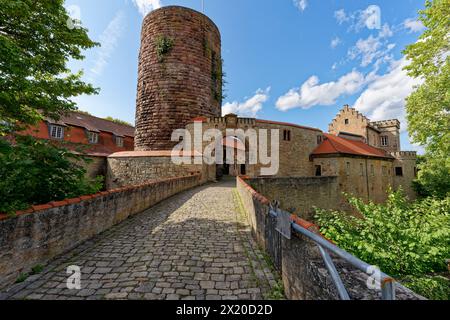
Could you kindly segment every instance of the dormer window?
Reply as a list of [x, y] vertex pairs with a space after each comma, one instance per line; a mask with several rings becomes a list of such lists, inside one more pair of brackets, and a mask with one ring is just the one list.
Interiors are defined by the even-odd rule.
[[64, 127], [59, 125], [53, 125], [53, 124], [49, 126], [50, 136], [51, 138], [56, 139], [64, 139]]
[[98, 137], [99, 139], [98, 133], [89, 131], [88, 134], [88, 140], [90, 144], [97, 144], [98, 142]]
[[116, 144], [118, 147], [122, 147], [124, 146], [124, 142], [123, 137], [116, 137]]

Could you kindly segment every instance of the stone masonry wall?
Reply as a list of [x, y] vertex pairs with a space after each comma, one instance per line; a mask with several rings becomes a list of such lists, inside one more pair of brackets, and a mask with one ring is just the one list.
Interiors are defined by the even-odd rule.
[[[282, 244], [278, 249], [277, 256], [281, 256], [281, 266], [280, 271], [285, 290], [286, 298], [293, 300], [339, 300], [337, 292], [315, 244], [303, 236], [294, 233], [290, 240], [282, 238]], [[269, 211], [269, 199], [257, 192], [243, 178], [237, 177], [237, 189], [246, 214], [252, 228], [252, 232], [259, 245], [267, 251], [269, 240], [268, 236], [269, 221], [268, 217]], [[333, 260], [351, 299], [360, 300], [381, 300], [381, 294], [380, 290], [372, 290], [367, 288], [366, 283], [368, 275], [356, 269], [346, 262], [333, 256]], [[407, 288], [396, 286], [396, 300], [416, 300], [424, 299]], [[307, 229], [318, 234], [318, 227], [311, 223], [298, 217], [292, 216], [293, 221]]]
[[0, 288], [14, 281], [21, 272], [28, 272], [34, 265], [46, 263], [54, 257], [75, 247], [81, 243], [119, 223], [130, 216], [138, 213], [175, 194], [201, 184], [199, 174], [162, 180], [155, 182], [118, 189], [73, 199], [36, 206], [29, 210], [17, 213], [15, 217], [0, 214]]
[[341, 198], [338, 189], [338, 181], [336, 177], [328, 176], [330, 177], [292, 177], [262, 178], [248, 179], [246, 182], [259, 192], [270, 199], [279, 201], [281, 209], [294, 213], [302, 218], [310, 220], [313, 218], [314, 206], [325, 209], [332, 209], [336, 210], [340, 208]]
[[[215, 166], [209, 166], [205, 164], [186, 164], [178, 165], [173, 163], [170, 156], [139, 156], [131, 157], [115, 156], [113, 153], [107, 160], [106, 190], [110, 190], [115, 188], [144, 183], [160, 179], [196, 174], [200, 173], [202, 182], [215, 180]], [[194, 158], [189, 157], [188, 159], [194, 160]]]
[[[135, 151], [160, 150], [170, 150], [176, 143], [171, 142], [171, 135], [174, 129], [184, 129], [185, 125], [192, 119], [199, 116], [220, 116], [222, 99], [222, 80], [221, 39], [219, 30], [216, 26], [208, 17], [191, 9], [175, 6], [167, 6], [149, 13], [144, 20], [142, 28], [139, 62], [136, 115]], [[158, 49], [162, 49], [162, 40], [173, 41], [172, 46], [163, 54], [158, 56]]]

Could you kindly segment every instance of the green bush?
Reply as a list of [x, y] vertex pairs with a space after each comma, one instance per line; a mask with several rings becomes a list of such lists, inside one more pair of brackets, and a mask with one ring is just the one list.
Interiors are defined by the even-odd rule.
[[[361, 214], [362, 218], [357, 217], [344, 212], [331, 211], [316, 209], [316, 218], [323, 234], [342, 248], [370, 264], [379, 266], [383, 272], [399, 278], [406, 276], [419, 276], [436, 272], [442, 272], [446, 270], [445, 260], [450, 258], [450, 197], [442, 199], [428, 198], [410, 203], [404, 196], [401, 190], [394, 192], [390, 191], [387, 202], [383, 204], [366, 203], [362, 200], [350, 196], [348, 202]], [[423, 285], [425, 280], [413, 283]]]
[[0, 139], [0, 212], [12, 213], [17, 210], [25, 209], [32, 205], [46, 203], [98, 192], [102, 186], [101, 180], [90, 181], [85, 177], [86, 170], [79, 164], [85, 160], [83, 156], [77, 155], [64, 148], [57, 147], [48, 141], [38, 139], [28, 136], [17, 136], [14, 144]]
[[444, 277], [440, 276], [409, 276], [402, 279], [401, 280], [403, 284], [415, 292], [429, 299], [436, 300], [450, 300], [450, 280]]

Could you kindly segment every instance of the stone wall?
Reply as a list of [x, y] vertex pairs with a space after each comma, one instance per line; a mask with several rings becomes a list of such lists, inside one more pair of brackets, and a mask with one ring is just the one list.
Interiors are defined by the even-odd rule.
[[260, 193], [272, 200], [276, 200], [280, 202], [280, 207], [285, 210], [293, 213], [305, 219], [312, 219], [314, 211], [313, 208], [317, 207], [325, 209], [340, 209], [341, 199], [338, 189], [338, 182], [337, 177], [328, 176], [330, 177], [283, 177], [271, 178], [267, 177], [250, 179], [246, 180], [249, 185]]
[[155, 180], [174, 177], [201, 173], [201, 182], [211, 181], [215, 180], [215, 166], [209, 166], [205, 164], [194, 164], [195, 157], [185, 157], [193, 164], [182, 164], [180, 165], [173, 163], [169, 152], [153, 151], [147, 152], [132, 152], [118, 153], [108, 156], [107, 163], [106, 188], [108, 190], [120, 187], [131, 185], [144, 183]]
[[[222, 80], [221, 39], [219, 30], [213, 22], [206, 16], [191, 9], [175, 6], [167, 6], [153, 11], [147, 15], [143, 22], [141, 38], [141, 46], [139, 58], [136, 116], [135, 150], [139, 151], [158, 150], [170, 150], [176, 144], [171, 141], [171, 135], [174, 129], [184, 129], [187, 122], [198, 116], [221, 116], [222, 88]], [[161, 53], [162, 41], [172, 42], [165, 52]]]
[[[339, 299], [337, 292], [315, 244], [303, 236], [294, 233], [290, 240], [282, 238], [282, 244], [278, 249], [277, 256], [281, 256], [281, 266], [280, 271], [287, 298], [293, 300], [335, 300]], [[269, 199], [257, 192], [242, 178], [237, 177], [237, 189], [248, 220], [251, 226], [253, 235], [260, 246], [267, 251], [270, 242], [268, 229], [274, 227], [270, 225], [269, 212]], [[356, 269], [348, 263], [333, 256], [333, 259], [351, 299], [360, 300], [381, 300], [381, 290], [372, 290], [367, 288], [366, 283], [368, 276], [364, 273]], [[396, 287], [396, 296], [397, 300], [412, 300], [423, 299], [422, 297], [403, 287]], [[309, 230], [318, 233], [318, 227], [298, 217], [292, 216], [296, 223]]]
[[34, 266], [38, 264], [44, 264], [56, 256], [65, 252], [94, 236], [121, 222], [130, 216], [143, 211], [163, 200], [182, 191], [195, 187], [201, 183], [199, 174], [162, 180], [155, 182], [127, 187], [73, 199], [36, 206], [26, 211], [16, 213], [15, 218], [0, 214], [0, 287], [8, 284], [15, 280], [21, 272], [28, 272]]
[[[417, 198], [417, 195], [413, 188], [412, 183], [417, 177], [417, 153], [413, 151], [401, 151], [392, 153], [392, 155], [396, 158], [393, 164], [393, 175], [394, 185], [395, 189], [402, 188], [410, 200], [413, 200]], [[401, 167], [403, 175], [401, 176], [397, 176], [395, 171], [395, 167]]]

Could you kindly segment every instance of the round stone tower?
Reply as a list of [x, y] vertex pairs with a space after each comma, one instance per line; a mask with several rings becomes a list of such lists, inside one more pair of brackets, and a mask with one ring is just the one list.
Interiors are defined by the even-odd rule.
[[221, 41], [220, 33], [216, 25], [206, 16], [194, 10], [177, 6], [168, 6], [153, 11], [145, 17], [142, 28], [137, 93], [135, 151], [171, 150], [176, 143], [171, 141], [172, 132], [176, 129], [183, 129], [193, 118], [203, 116], [220, 116], [222, 99], [222, 74]]

